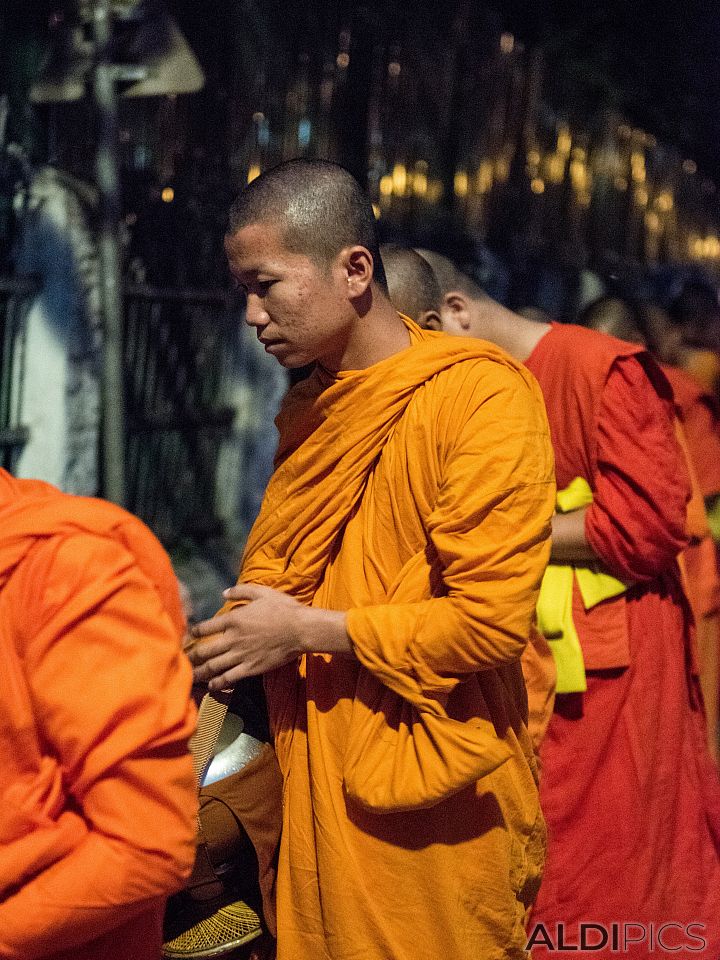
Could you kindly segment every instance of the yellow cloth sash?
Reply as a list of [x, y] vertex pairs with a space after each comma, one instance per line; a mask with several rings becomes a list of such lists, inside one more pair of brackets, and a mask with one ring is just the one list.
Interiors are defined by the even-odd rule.
[[708, 500], [706, 504], [708, 525], [713, 539], [716, 543], [720, 543], [720, 495]]
[[[573, 583], [576, 578], [585, 609], [590, 609], [603, 601], [618, 596], [627, 590], [626, 585], [611, 575], [585, 567], [549, 564], [543, 579], [537, 606], [537, 620], [539, 629], [549, 642], [557, 667], [556, 693], [582, 692], [587, 689], [584, 661], [581, 646], [572, 615]], [[556, 502], [558, 513], [568, 513], [590, 505], [593, 501], [591, 488], [584, 478], [577, 477], [564, 489], [557, 493]]]

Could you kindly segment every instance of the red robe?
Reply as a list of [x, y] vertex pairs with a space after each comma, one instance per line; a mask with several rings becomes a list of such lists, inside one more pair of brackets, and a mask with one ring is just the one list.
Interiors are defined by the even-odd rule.
[[720, 409], [714, 396], [690, 375], [680, 368], [663, 365], [662, 369], [671, 384], [676, 401], [680, 409], [682, 422], [701, 492], [706, 499], [720, 493]]
[[695, 478], [695, 487], [700, 506], [700, 526], [682, 557], [686, 590], [696, 622], [698, 650], [711, 749], [717, 757], [719, 683], [718, 685], [718, 663], [720, 652], [720, 557], [707, 524], [703, 500], [720, 494], [720, 411], [715, 400], [702, 386], [683, 370], [672, 366], [662, 366], [673, 390], [678, 414], [685, 435], [687, 452]]
[[0, 469], [0, 931], [0, 958], [7, 960], [159, 960], [165, 896], [182, 886], [194, 860], [197, 789], [187, 742], [194, 726], [194, 710], [189, 701], [191, 669], [179, 646], [183, 622], [175, 577], [163, 549], [141, 522], [110, 503], [62, 494], [45, 483], [14, 480]]
[[[700, 923], [709, 947], [706, 957], [720, 956], [720, 784], [705, 745], [704, 718], [690, 661], [691, 620], [675, 558], [685, 545], [685, 508], [689, 493], [688, 478], [674, 434], [671, 390], [659, 370], [642, 349], [579, 327], [552, 325], [526, 363], [537, 378], [545, 396], [554, 448], [559, 489], [579, 475], [589, 481], [595, 497], [586, 517], [586, 538], [612, 574], [632, 584], [626, 593], [585, 613], [576, 597], [575, 619], [587, 669], [588, 692], [559, 696], [542, 748], [541, 802], [549, 825], [549, 849], [545, 875], [532, 919], [554, 933], [557, 923], [565, 923], [565, 943], [577, 943], [579, 923]], [[651, 955], [646, 943], [630, 947], [624, 956], [640, 958]], [[592, 956], [614, 957], [609, 947]]]

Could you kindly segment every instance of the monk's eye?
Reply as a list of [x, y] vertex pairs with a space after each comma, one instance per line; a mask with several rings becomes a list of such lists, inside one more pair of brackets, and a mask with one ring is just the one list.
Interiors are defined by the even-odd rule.
[[258, 295], [263, 296], [267, 293], [270, 288], [275, 282], [274, 280], [258, 280], [256, 284]]

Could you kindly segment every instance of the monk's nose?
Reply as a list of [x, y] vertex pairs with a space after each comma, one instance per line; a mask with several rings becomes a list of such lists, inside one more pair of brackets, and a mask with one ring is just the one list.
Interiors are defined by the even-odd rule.
[[245, 321], [248, 326], [256, 328], [261, 328], [265, 326], [269, 319], [263, 305], [260, 297], [252, 293], [248, 293], [246, 300]]

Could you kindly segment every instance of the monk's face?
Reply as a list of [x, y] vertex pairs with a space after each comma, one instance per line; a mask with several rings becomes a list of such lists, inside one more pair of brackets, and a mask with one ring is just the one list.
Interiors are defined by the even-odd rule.
[[331, 264], [324, 266], [304, 255], [287, 249], [279, 230], [272, 224], [256, 223], [244, 227], [224, 241], [230, 270], [246, 296], [246, 323], [254, 329], [265, 350], [287, 368], [296, 368], [318, 361], [330, 369], [339, 369], [357, 317], [348, 294], [348, 281], [340, 256]]

